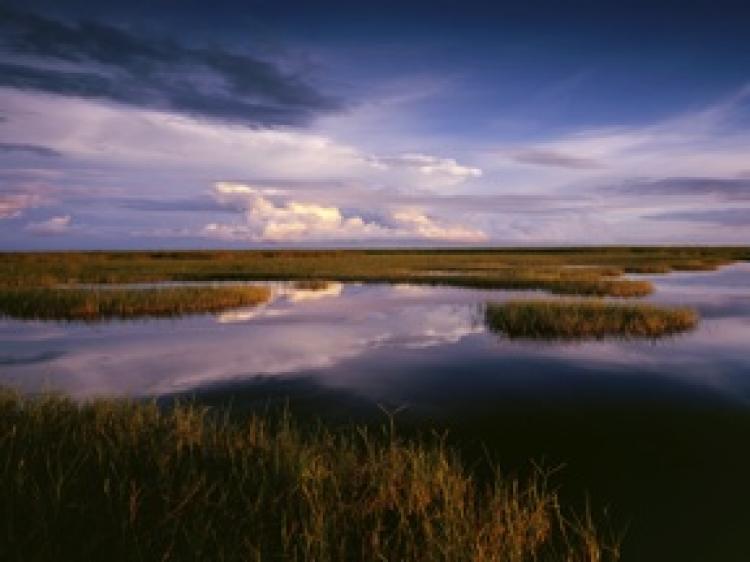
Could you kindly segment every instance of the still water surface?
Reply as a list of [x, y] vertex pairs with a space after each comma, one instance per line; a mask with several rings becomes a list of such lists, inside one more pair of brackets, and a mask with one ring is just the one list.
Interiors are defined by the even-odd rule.
[[213, 315], [91, 324], [0, 320], [0, 384], [31, 392], [56, 389], [80, 397], [115, 395], [167, 397], [189, 395], [209, 403], [231, 403], [239, 409], [275, 400], [288, 400], [300, 410], [328, 418], [368, 421], [382, 415], [377, 405], [403, 409], [399, 415], [405, 425], [446, 428], [461, 447], [491, 450], [506, 470], [523, 471], [531, 457], [551, 466], [566, 465], [557, 480], [573, 499], [589, 493], [596, 508], [609, 504], [614, 527], [626, 530], [625, 560], [750, 561], [750, 263], [730, 265], [717, 272], [640, 276], [654, 281], [656, 292], [647, 300], [696, 307], [703, 320], [692, 333], [654, 341], [609, 340], [577, 343], [510, 341], [484, 329], [481, 306], [487, 301], [531, 296], [535, 293], [401, 285], [330, 284], [324, 291], [296, 289], [289, 283], [270, 283], [274, 297], [265, 305]]

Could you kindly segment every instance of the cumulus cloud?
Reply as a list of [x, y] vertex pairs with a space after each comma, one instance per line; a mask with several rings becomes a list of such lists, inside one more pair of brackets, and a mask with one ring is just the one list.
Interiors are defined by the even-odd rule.
[[261, 188], [234, 182], [218, 182], [214, 187], [214, 194], [219, 202], [235, 204], [241, 201], [245, 208], [243, 221], [230, 224], [211, 223], [202, 230], [204, 235], [225, 239], [272, 242], [293, 242], [317, 240], [423, 239], [462, 242], [477, 242], [487, 238], [481, 230], [441, 222], [416, 208], [396, 209], [390, 212], [389, 220], [379, 222], [368, 220], [357, 214], [346, 215], [336, 206], [295, 200], [282, 190]]
[[480, 242], [488, 238], [481, 230], [459, 225], [448, 225], [439, 223], [420, 210], [411, 208], [394, 211], [392, 217], [402, 230], [420, 238], [432, 240], [445, 240], [465, 242]]
[[285, 185], [303, 182], [307, 185], [318, 182], [328, 190], [355, 185], [365, 188], [389, 189], [392, 193], [426, 191], [455, 186], [480, 177], [483, 171], [450, 158], [432, 156], [426, 153], [384, 157], [319, 133], [286, 129], [256, 129], [141, 108], [115, 107], [95, 101], [37, 93], [22, 94], [13, 90], [0, 88], [4, 104], [14, 117], [0, 124], [0, 141], [26, 146], [42, 145], [65, 156], [55, 162], [61, 172], [69, 176], [69, 183], [81, 183], [84, 173], [91, 175], [94, 170], [106, 169], [132, 183], [134, 174], [142, 193], [154, 179], [153, 174], [167, 175], [171, 184], [212, 181], [217, 177], [262, 178], [265, 183], [281, 182]]
[[25, 228], [26, 231], [35, 235], [46, 236], [52, 236], [64, 234], [68, 232], [71, 226], [71, 215], [65, 215], [63, 216], [58, 216], [42, 221], [29, 223]]

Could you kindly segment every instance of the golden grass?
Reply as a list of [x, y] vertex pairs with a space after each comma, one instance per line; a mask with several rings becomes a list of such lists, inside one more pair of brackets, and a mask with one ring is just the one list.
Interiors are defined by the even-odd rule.
[[54, 320], [78, 320], [93, 321], [117, 318], [153, 317], [216, 312], [238, 307], [258, 304], [269, 299], [270, 293], [266, 287], [244, 286], [228, 286], [224, 287], [180, 287], [135, 289], [33, 288], [0, 288], [0, 315], [23, 319]]
[[206, 409], [186, 404], [162, 411], [154, 405], [119, 401], [98, 401], [80, 405], [52, 395], [28, 400], [9, 392], [0, 392], [0, 550], [5, 561], [111, 560], [340, 561], [604, 562], [618, 560], [617, 546], [603, 539], [590, 518], [563, 513], [557, 493], [548, 487], [543, 474], [524, 482], [499, 475], [481, 483], [442, 439], [401, 439], [390, 424], [378, 432], [357, 426], [333, 431], [320, 426], [302, 429], [287, 414], [254, 416], [238, 422], [214, 416]]
[[561, 294], [640, 296], [651, 291], [650, 283], [619, 278], [623, 273], [710, 269], [732, 261], [750, 259], [750, 248], [655, 247], [610, 247], [606, 248], [559, 248], [444, 250], [327, 250], [147, 252], [78, 252], [37, 254], [25, 253], [0, 254], [0, 287], [52, 287], [62, 284], [226, 280], [315, 280], [437, 284], [504, 289], [539, 289]]
[[643, 304], [628, 304], [594, 301], [519, 300], [502, 303], [489, 303], [486, 308], [485, 319], [490, 329], [502, 333], [511, 338], [552, 339], [592, 339], [608, 337], [641, 338], [654, 338], [686, 331], [695, 327], [698, 321], [697, 313], [691, 309], [666, 307]]
[[308, 280], [298, 280], [293, 283], [293, 288], [302, 290], [319, 291], [325, 290], [329, 287], [330, 283], [326, 281], [314, 279], [310, 279]]

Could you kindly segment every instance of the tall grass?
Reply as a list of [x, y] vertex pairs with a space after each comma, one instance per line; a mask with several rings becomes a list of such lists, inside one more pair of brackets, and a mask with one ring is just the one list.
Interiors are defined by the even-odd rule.
[[556, 339], [578, 339], [612, 337], [637, 337], [654, 338], [693, 329], [698, 321], [697, 313], [691, 309], [666, 307], [643, 304], [625, 304], [600, 301], [579, 301], [521, 300], [502, 303], [489, 303], [486, 308], [485, 319], [491, 330], [500, 332], [511, 338]]
[[397, 561], [600, 562], [619, 559], [617, 548], [604, 541], [589, 517], [567, 516], [542, 474], [524, 482], [496, 475], [481, 483], [441, 439], [401, 439], [390, 424], [380, 431], [354, 427], [333, 432], [322, 427], [301, 427], [286, 414], [253, 415], [240, 423], [191, 404], [164, 411], [153, 405], [119, 401], [98, 401], [81, 405], [59, 397], [22, 398], [10, 392], [0, 392], [0, 552], [4, 561], [119, 560], [202, 560]]
[[268, 300], [270, 293], [266, 287], [242, 286], [228, 287], [184, 287], [133, 289], [0, 288], [0, 315], [23, 319], [58, 320], [80, 320], [93, 321], [114, 318], [129, 318], [161, 316], [175, 316], [186, 314], [217, 312], [236, 307], [257, 304]]
[[648, 293], [652, 288], [647, 282], [616, 279], [624, 273], [648, 272], [653, 273], [675, 270], [710, 269], [735, 260], [750, 259], [750, 248], [655, 247], [645, 248], [610, 247], [606, 248], [570, 248], [431, 250], [207, 251], [179, 252], [80, 252], [35, 254], [25, 253], [0, 254], [0, 286], [19, 287], [85, 283], [114, 283], [201, 280], [308, 280], [433, 283], [494, 288], [543, 289], [562, 294], [637, 296]]

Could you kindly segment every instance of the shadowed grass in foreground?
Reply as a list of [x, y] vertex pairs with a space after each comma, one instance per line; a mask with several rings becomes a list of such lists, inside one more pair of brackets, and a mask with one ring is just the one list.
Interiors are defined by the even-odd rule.
[[695, 311], [687, 308], [674, 308], [640, 304], [626, 304], [597, 301], [520, 300], [503, 303], [488, 303], [484, 319], [491, 330], [501, 332], [511, 338], [550, 339], [591, 339], [607, 337], [634, 337], [653, 338], [693, 329], [699, 320]]
[[217, 312], [236, 307], [254, 305], [268, 300], [270, 294], [268, 288], [251, 286], [235, 287], [180, 287], [137, 289], [33, 288], [0, 288], [0, 315], [23, 319], [58, 320], [80, 320], [93, 321], [114, 318], [133, 318]]
[[358, 427], [332, 432], [321, 427], [303, 429], [284, 414], [248, 417], [244, 422], [220, 420], [196, 406], [178, 406], [166, 412], [152, 405], [115, 401], [79, 405], [59, 397], [28, 399], [0, 391], [0, 549], [6, 561], [49, 560], [218, 560], [383, 561], [528, 561], [599, 562], [618, 559], [617, 549], [604, 546], [589, 517], [565, 519], [556, 493], [548, 488], [542, 475], [525, 483], [499, 476], [481, 485], [441, 439], [403, 440], [390, 427], [376, 433]]

